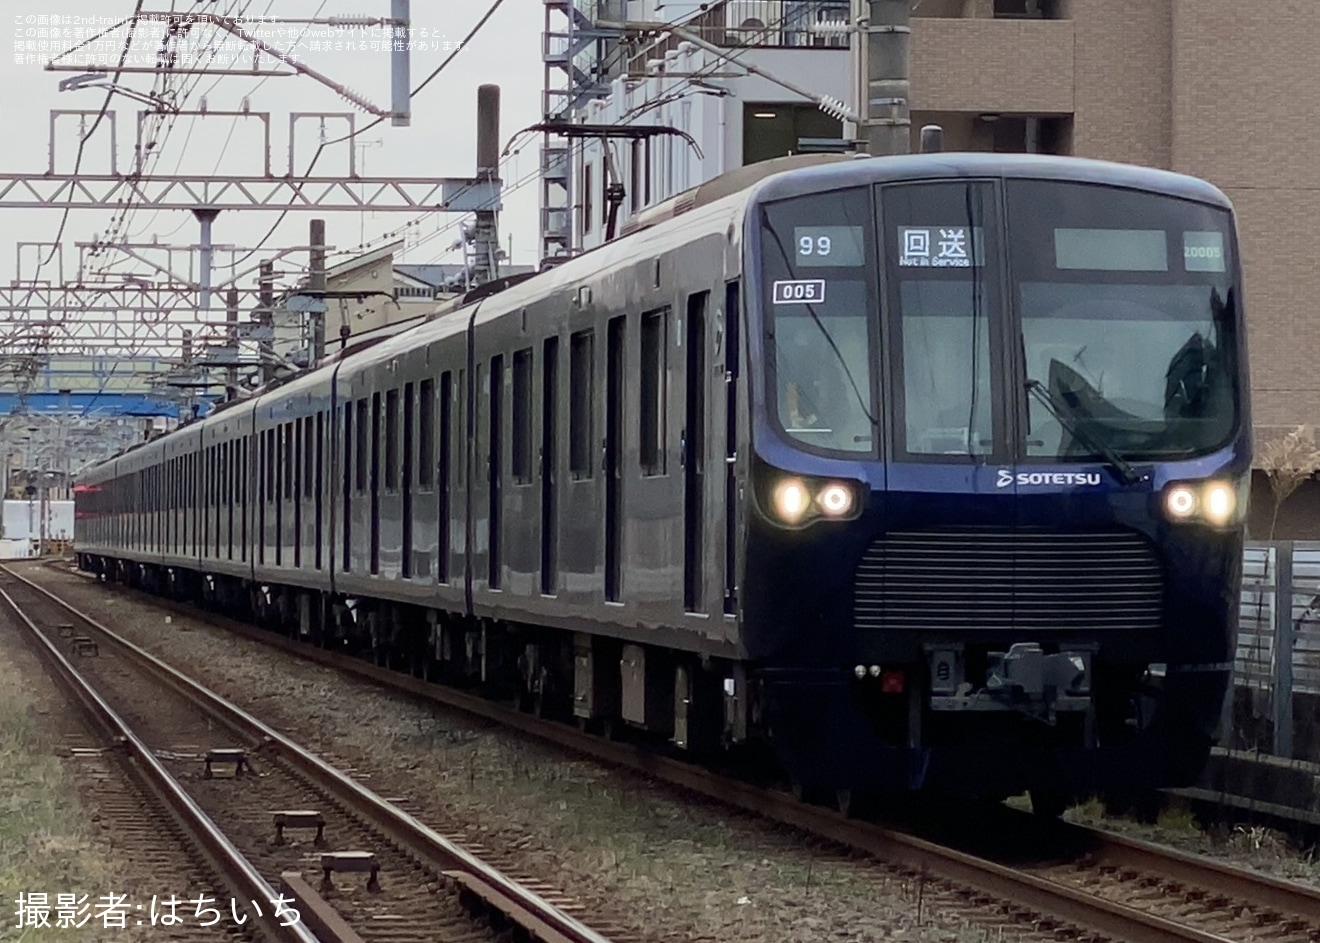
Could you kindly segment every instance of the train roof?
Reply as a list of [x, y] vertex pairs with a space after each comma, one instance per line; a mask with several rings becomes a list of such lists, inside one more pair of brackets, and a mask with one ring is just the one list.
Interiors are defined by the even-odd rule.
[[[483, 320], [523, 307], [544, 296], [573, 286], [588, 274], [632, 264], [702, 230], [728, 226], [748, 204], [850, 186], [965, 177], [1056, 180], [1106, 185], [1163, 194], [1232, 210], [1232, 202], [1219, 188], [1199, 178], [1159, 169], [1093, 159], [1050, 155], [970, 152], [941, 152], [876, 158], [859, 155], [793, 155], [738, 168], [650, 207], [625, 223], [618, 238], [543, 271], [504, 279], [438, 306], [426, 320], [389, 336], [373, 337], [327, 358], [315, 367], [254, 391], [252, 396], [181, 425], [175, 432], [193, 429], [225, 410], [241, 405], [256, 408], [267, 394], [314, 386], [342, 365], [365, 366], [465, 328], [474, 317]], [[88, 468], [85, 473], [126, 454], [131, 448]], [[173, 436], [173, 432], [132, 448]]]
[[776, 174], [757, 181], [750, 187], [749, 199], [757, 201], [772, 200], [849, 185], [970, 177], [1054, 180], [1107, 185], [1173, 196], [1231, 209], [1231, 200], [1218, 188], [1200, 178], [1165, 170], [1094, 159], [1051, 155], [969, 152], [945, 152], [871, 159], [861, 158], [807, 166], [790, 173]]

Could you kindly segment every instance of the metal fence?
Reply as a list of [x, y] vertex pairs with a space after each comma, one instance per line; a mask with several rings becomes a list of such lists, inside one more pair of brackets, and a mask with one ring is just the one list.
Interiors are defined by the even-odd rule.
[[1256, 749], [1286, 759], [1312, 759], [1320, 756], [1320, 614], [1320, 542], [1249, 543], [1245, 551], [1238, 651], [1235, 666], [1235, 696], [1226, 706], [1220, 744], [1234, 749]]

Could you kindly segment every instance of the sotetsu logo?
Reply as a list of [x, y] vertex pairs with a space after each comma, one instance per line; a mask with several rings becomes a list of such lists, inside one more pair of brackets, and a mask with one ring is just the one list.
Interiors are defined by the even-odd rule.
[[996, 487], [1005, 488], [1015, 483], [1019, 486], [1050, 485], [1065, 486], [1069, 485], [1088, 486], [1099, 486], [1101, 482], [1100, 472], [1075, 473], [1071, 472], [1043, 473], [1038, 472], [1032, 473], [1022, 472], [1015, 475], [1007, 469], [998, 469]]

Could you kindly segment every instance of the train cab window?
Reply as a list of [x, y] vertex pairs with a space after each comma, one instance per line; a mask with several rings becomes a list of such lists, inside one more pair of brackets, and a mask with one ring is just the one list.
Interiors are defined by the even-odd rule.
[[872, 364], [878, 364], [878, 323], [873, 259], [876, 253], [871, 198], [865, 189], [859, 188], [807, 195], [764, 206], [761, 224], [761, 253], [769, 371], [777, 422], [783, 433], [809, 449], [826, 452], [875, 453], [878, 444]]
[[385, 456], [384, 483], [387, 491], [394, 491], [398, 489], [400, 460], [399, 443], [399, 393], [397, 389], [386, 392], [385, 411]]
[[427, 379], [421, 382], [419, 396], [417, 478], [420, 488], [429, 488], [434, 483], [435, 461], [434, 447], [435, 439], [435, 395], [434, 380]]
[[894, 185], [881, 189], [889, 288], [887, 311], [891, 343], [896, 448], [901, 454], [945, 461], [969, 461], [994, 454], [1003, 424], [1003, 404], [997, 400], [1004, 358], [997, 328], [1001, 319], [1001, 282], [996, 201], [992, 184], [971, 182]]
[[645, 476], [665, 475], [666, 459], [667, 342], [668, 308], [643, 314], [641, 336], [641, 368], [639, 405], [640, 415], [640, 463]]
[[531, 406], [532, 366], [532, 353], [530, 348], [515, 352], [513, 360], [513, 385], [511, 405], [512, 417], [512, 475], [517, 484], [526, 484], [532, 480], [531, 462], [532, 416]]
[[570, 339], [570, 408], [569, 412], [570, 474], [576, 480], [591, 479], [593, 471], [592, 419], [593, 397], [593, 333], [589, 330], [573, 334]]
[[1236, 303], [1238, 293], [1232, 221], [1226, 210], [1168, 196], [1062, 181], [1012, 180], [1005, 185], [1012, 238], [1009, 253], [1013, 297], [1018, 307], [1026, 382], [1036, 381], [1015, 406], [1026, 413], [1025, 454], [1036, 460], [1074, 462], [1096, 457], [1099, 444], [1132, 461], [1188, 458], [1220, 448], [1231, 438], [1240, 421], [1238, 405], [1240, 361]]

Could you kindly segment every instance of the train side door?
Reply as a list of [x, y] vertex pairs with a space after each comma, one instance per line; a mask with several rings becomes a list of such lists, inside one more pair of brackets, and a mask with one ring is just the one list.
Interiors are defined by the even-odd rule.
[[544, 339], [542, 364], [542, 430], [540, 456], [541, 500], [541, 523], [540, 590], [543, 595], [556, 595], [558, 583], [558, 539], [557, 464], [559, 452], [558, 444], [559, 360], [559, 337], [554, 336]]
[[725, 331], [723, 340], [725, 385], [724, 452], [723, 603], [724, 615], [736, 615], [738, 611], [737, 559], [738, 507], [737, 453], [738, 441], [740, 329], [741, 319], [740, 283], [736, 280], [726, 283], [723, 325]]
[[606, 406], [604, 451], [602, 469], [605, 479], [605, 600], [613, 602], [621, 601], [623, 523], [622, 518], [622, 483], [624, 440], [624, 376], [626, 368], [626, 315], [620, 315], [608, 321], [606, 369]]
[[710, 291], [689, 295], [687, 306], [685, 348], [686, 352], [685, 387], [686, 392], [685, 415], [681, 449], [684, 483], [684, 609], [689, 612], [702, 612], [705, 608], [704, 578], [705, 570], [704, 494], [707, 444], [706, 415], [707, 362], [706, 345], [706, 314]]

